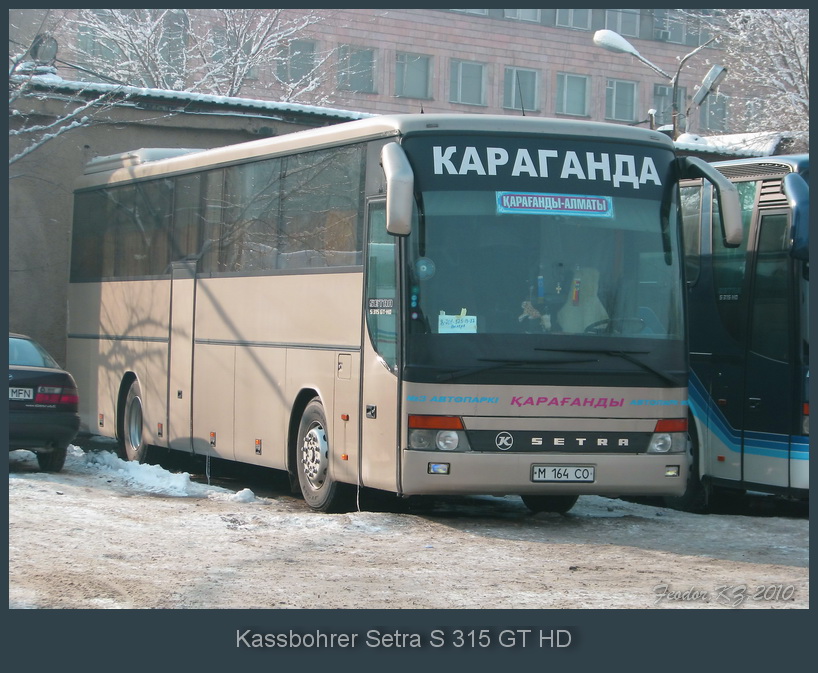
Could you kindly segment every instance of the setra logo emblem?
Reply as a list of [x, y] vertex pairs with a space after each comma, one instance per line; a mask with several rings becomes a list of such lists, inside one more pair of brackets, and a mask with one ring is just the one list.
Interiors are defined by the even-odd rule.
[[514, 441], [512, 435], [508, 432], [505, 431], [498, 434], [495, 439], [495, 443], [498, 449], [504, 451], [509, 450], [512, 446]]

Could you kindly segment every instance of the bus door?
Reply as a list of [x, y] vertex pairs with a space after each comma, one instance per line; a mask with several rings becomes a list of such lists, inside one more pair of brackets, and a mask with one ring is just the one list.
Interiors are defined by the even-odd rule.
[[368, 233], [364, 306], [365, 322], [362, 349], [361, 445], [361, 479], [364, 486], [395, 491], [399, 490], [398, 476], [399, 442], [399, 421], [398, 346], [399, 307], [397, 274], [398, 238], [386, 232], [385, 200], [379, 199], [368, 203], [367, 229]]
[[173, 449], [192, 452], [191, 438], [192, 430], [192, 372], [195, 285], [196, 261], [180, 261], [171, 263], [171, 276], [170, 331], [168, 381], [168, 446]]
[[788, 209], [776, 210], [762, 210], [759, 218], [754, 253], [749, 258], [751, 266], [744, 403], [743, 478], [745, 482], [780, 487], [789, 487], [789, 463], [793, 430], [798, 422], [800, 394], [797, 390], [794, 331], [797, 335], [798, 308], [795, 304], [793, 261], [789, 253], [790, 218]]

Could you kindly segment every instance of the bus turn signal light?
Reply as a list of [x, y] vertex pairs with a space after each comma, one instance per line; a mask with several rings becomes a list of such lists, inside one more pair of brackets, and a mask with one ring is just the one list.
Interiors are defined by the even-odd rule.
[[464, 430], [462, 421], [460, 417], [453, 416], [419, 415], [409, 415], [409, 429], [416, 429], [453, 430]]
[[656, 433], [664, 433], [687, 432], [688, 428], [688, 422], [687, 418], [681, 418], [677, 419], [664, 419], [657, 421], [654, 431]]

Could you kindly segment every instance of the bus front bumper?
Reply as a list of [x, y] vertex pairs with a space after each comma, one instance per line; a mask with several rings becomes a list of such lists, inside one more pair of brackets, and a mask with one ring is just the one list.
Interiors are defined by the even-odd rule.
[[580, 454], [530, 453], [510, 454], [403, 450], [401, 477], [402, 495], [508, 495], [567, 494], [617, 496], [681, 496], [685, 491], [688, 474], [688, 459], [686, 453], [645, 454]]

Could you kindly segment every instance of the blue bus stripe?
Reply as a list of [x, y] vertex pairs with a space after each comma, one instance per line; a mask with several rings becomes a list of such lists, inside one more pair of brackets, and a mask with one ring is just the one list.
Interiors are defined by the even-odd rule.
[[[741, 432], [732, 427], [718, 408], [708, 396], [701, 382], [692, 371], [689, 380], [690, 405], [695, 416], [707, 424], [709, 428], [725, 445], [732, 452], [741, 453]], [[793, 436], [791, 442], [787, 435], [747, 431], [744, 434], [744, 453], [783, 459], [790, 458], [794, 460], [809, 460], [809, 438], [805, 436]], [[707, 423], [709, 411], [709, 423]]]

